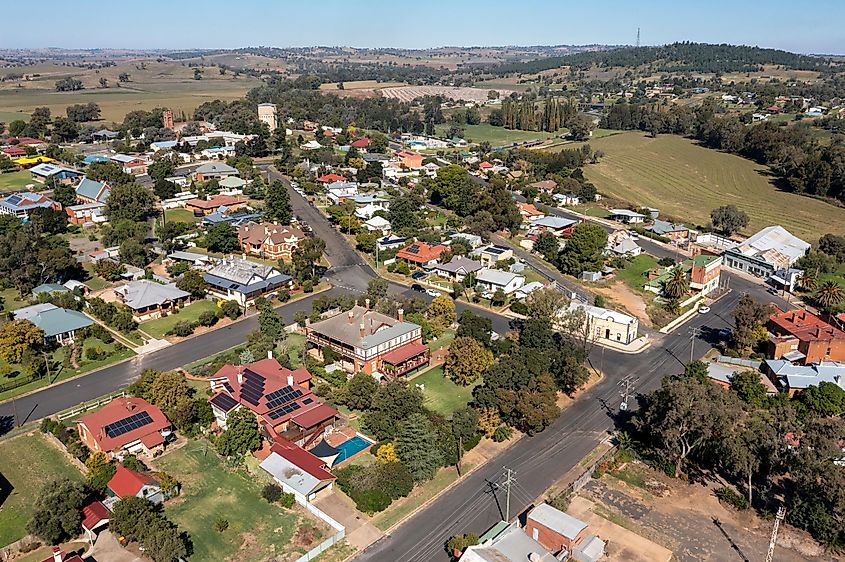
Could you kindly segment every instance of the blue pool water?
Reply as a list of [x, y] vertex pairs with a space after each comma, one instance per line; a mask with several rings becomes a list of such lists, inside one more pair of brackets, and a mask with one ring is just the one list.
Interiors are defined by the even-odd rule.
[[336, 447], [340, 452], [340, 453], [334, 464], [339, 463], [353, 456], [363, 450], [372, 445], [370, 442], [358, 436], [356, 436], [342, 443]]

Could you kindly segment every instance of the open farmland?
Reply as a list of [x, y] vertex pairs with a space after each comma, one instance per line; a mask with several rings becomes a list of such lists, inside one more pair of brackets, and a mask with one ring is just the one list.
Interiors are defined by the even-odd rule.
[[[402, 87], [385, 88], [381, 89], [381, 94], [385, 97], [398, 99], [402, 101], [408, 102], [420, 97], [427, 96], [444, 96], [453, 100], [461, 100], [479, 102], [486, 102], [488, 99], [487, 95], [489, 90], [477, 88], [441, 86], [400, 86]], [[500, 89], [498, 90], [500, 97], [505, 97], [511, 94], [513, 90]]]
[[[701, 225], [708, 223], [710, 210], [721, 205], [734, 204], [749, 215], [750, 223], [745, 233], [752, 233], [765, 226], [778, 224], [810, 242], [814, 242], [825, 233], [845, 234], [845, 210], [823, 201], [779, 190], [770, 179], [767, 168], [743, 158], [698, 146], [694, 141], [674, 135], [661, 135], [653, 139], [640, 132], [627, 132], [590, 141], [592, 149], [604, 151], [605, 155], [598, 164], [584, 167], [585, 175], [601, 193], [622, 199], [636, 205], [659, 208], [662, 214]], [[569, 144], [565, 148], [576, 148], [579, 144]]]

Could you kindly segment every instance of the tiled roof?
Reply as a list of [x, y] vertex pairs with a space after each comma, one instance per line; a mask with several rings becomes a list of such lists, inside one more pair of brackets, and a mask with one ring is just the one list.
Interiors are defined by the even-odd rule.
[[[77, 423], [85, 426], [103, 451], [111, 451], [138, 440], [147, 434], [169, 429], [171, 425], [160, 409], [140, 398], [134, 397], [116, 398], [99, 410], [85, 415], [78, 419]], [[105, 430], [106, 426], [146, 411], [152, 422], [114, 437], [109, 436]]]
[[115, 474], [108, 483], [108, 488], [119, 498], [131, 497], [136, 496], [145, 485], [157, 485], [158, 483], [151, 477], [133, 470], [129, 469], [118, 463]]

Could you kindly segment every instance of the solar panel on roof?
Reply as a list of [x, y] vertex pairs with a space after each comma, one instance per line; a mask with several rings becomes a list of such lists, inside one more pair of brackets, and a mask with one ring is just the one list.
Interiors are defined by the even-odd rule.
[[412, 244], [406, 251], [409, 253], [414, 253], [414, 254], [418, 253], [420, 249], [419, 245], [415, 244]]
[[301, 407], [299, 403], [293, 402], [275, 410], [269, 412], [268, 417], [274, 420], [279, 418], [287, 414], [297, 410]]
[[219, 394], [211, 399], [212, 403], [227, 412], [229, 411], [237, 405], [237, 403], [234, 399], [229, 396], [225, 394]]
[[268, 394], [266, 398], [268, 408], [272, 409], [282, 404], [290, 402], [298, 397], [302, 396], [303, 392], [290, 386], [286, 386], [286, 387]]
[[313, 403], [313, 399], [311, 398], [307, 398], [303, 400], [303, 404], [306, 405]]
[[135, 429], [142, 427], [149, 424], [153, 421], [148, 412], [140, 412], [107, 425], [104, 429], [108, 437], [113, 438], [117, 437]]

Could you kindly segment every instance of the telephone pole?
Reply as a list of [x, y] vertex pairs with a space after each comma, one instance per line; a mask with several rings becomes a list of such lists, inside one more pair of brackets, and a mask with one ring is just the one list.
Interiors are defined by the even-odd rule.
[[640, 46], [640, 27], [638, 27], [637, 32], [636, 44], [636, 48], [639, 48]]
[[505, 479], [504, 484], [506, 487], [506, 502], [505, 521], [509, 521], [510, 509], [510, 504], [511, 486], [515, 481], [514, 474], [512, 470], [504, 467], [504, 475]]
[[769, 546], [768, 551], [766, 557], [766, 562], [772, 562], [775, 547], [780, 523], [785, 517], [785, 508], [781, 505], [778, 509], [775, 519]]
[[695, 340], [700, 334], [700, 327], [694, 327], [690, 329], [690, 342], [691, 346], [690, 351], [690, 358], [689, 362], [692, 363], [694, 354], [694, 350]]
[[626, 411], [628, 408], [628, 403], [633, 388], [640, 378], [629, 375], [618, 382], [619, 386], [623, 388], [620, 394], [622, 401], [619, 407], [621, 411]]

